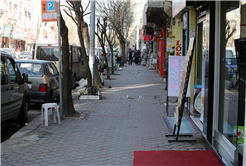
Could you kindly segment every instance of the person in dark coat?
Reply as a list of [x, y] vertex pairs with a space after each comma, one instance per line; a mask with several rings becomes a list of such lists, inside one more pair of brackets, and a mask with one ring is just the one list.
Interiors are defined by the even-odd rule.
[[117, 57], [116, 63], [120, 65], [118, 66], [122, 66], [122, 59], [120, 55], [119, 57]]
[[138, 49], [135, 54], [135, 64], [137, 64], [137, 66], [139, 62], [140, 52]]
[[128, 65], [132, 65], [132, 61], [134, 54], [134, 52], [130, 49], [129, 48], [128, 56], [129, 62], [128, 60]]

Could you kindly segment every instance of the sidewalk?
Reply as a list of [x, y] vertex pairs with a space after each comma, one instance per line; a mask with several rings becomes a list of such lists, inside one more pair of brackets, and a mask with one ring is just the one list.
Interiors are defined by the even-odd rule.
[[[82, 165], [133, 165], [134, 151], [167, 150], [206, 150], [207, 146], [201, 134], [194, 134], [192, 139], [197, 139], [197, 143], [169, 143], [165, 135], [169, 133], [162, 117], [166, 117], [166, 108], [163, 103], [166, 102], [166, 93], [164, 83], [161, 77], [154, 70], [150, 70], [146, 67], [134, 65], [125, 65], [122, 71], [114, 72], [121, 75], [110, 75], [115, 80], [105, 80], [105, 85], [102, 89], [103, 99], [98, 101], [94, 100], [77, 100], [75, 96], [74, 105], [77, 112], [89, 112], [84, 120], [78, 120], [66, 119], [61, 121], [61, 125], [49, 122], [48, 128], [40, 124], [40, 119], [35, 119], [32, 130], [26, 134], [18, 138], [12, 138], [14, 143], [12, 146], [8, 146], [11, 139], [7, 142], [2, 144], [3, 151], [1, 158], [2, 166], [33, 165], [73, 165], [77, 166]], [[174, 109], [174, 106], [169, 106], [169, 109]], [[113, 88], [107, 88], [110, 84]]]

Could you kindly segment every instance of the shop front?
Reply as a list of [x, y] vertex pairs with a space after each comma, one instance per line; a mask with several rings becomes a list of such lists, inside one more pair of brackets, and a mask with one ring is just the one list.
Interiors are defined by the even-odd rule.
[[24, 29], [16, 27], [15, 27], [12, 33], [12, 39], [11, 44], [12, 48], [15, 48], [15, 51], [18, 52], [25, 51], [26, 37], [27, 33], [24, 30]]
[[[183, 17], [184, 24], [182, 31], [182, 48], [183, 54], [185, 54], [188, 40], [192, 34], [196, 33], [196, 47], [193, 56], [191, 75], [193, 94], [192, 106], [190, 110], [190, 117], [201, 130], [204, 137], [221, 159], [228, 165], [242, 165], [243, 158], [244, 138], [245, 108], [245, 104], [246, 52], [246, 30], [246, 5], [238, 1], [211, 1], [207, 2], [202, 2], [194, 3], [192, 8], [186, 14], [182, 13], [183, 8], [179, 13], [173, 5], [176, 14]], [[178, 22], [176, 17], [172, 32], [174, 32]], [[195, 22], [195, 26], [188, 28], [192, 24], [185, 21]], [[173, 41], [176, 45], [177, 49], [177, 41]], [[195, 14], [195, 18], [190, 17]], [[175, 38], [177, 36], [175, 32]]]
[[2, 25], [2, 38], [1, 42], [2, 40], [1, 44], [1, 48], [8, 48], [9, 46], [9, 37], [12, 27], [13, 26], [6, 26]]
[[229, 2], [219, 1], [215, 2], [209, 2], [197, 5], [196, 34], [196, 48], [192, 64], [194, 69], [194, 97], [190, 113], [191, 118], [201, 130], [204, 137], [222, 160], [224, 162], [228, 165], [242, 165], [244, 141], [245, 101], [245, 62], [245, 42], [241, 36], [240, 25], [242, 25], [243, 15], [241, 14], [243, 8], [238, 1]]
[[[246, 45], [245, 38], [243, 38], [242, 27], [246, 22], [243, 21], [246, 13], [246, 5], [238, 2], [216, 2], [216, 19], [219, 20], [215, 29], [220, 33], [216, 34], [216, 38], [220, 39], [220, 43], [215, 43], [215, 52], [219, 54], [214, 58], [218, 65], [215, 71], [216, 82], [215, 86], [219, 88], [214, 88], [214, 110], [214, 123], [213, 127], [214, 137], [214, 142], [213, 144], [218, 152], [227, 163], [237, 163], [242, 164], [243, 157], [244, 137], [245, 105], [245, 67], [246, 61], [245, 54], [246, 50], [245, 45]], [[231, 55], [231, 50], [234, 50]]]

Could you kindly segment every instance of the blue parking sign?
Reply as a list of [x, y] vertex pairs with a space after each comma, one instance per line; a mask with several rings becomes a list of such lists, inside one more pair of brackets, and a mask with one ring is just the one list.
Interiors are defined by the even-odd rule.
[[55, 12], [55, 1], [47, 1], [46, 5], [47, 11], [48, 12]]

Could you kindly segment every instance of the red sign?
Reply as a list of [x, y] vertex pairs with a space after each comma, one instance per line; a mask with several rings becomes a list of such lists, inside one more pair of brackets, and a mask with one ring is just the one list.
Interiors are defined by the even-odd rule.
[[144, 41], [150, 41], [151, 40], [151, 36], [147, 35], [145, 36], [144, 37]]
[[36, 40], [36, 33], [32, 32], [30, 34], [30, 40]]
[[179, 40], [177, 40], [176, 49], [176, 56], [182, 56], [182, 49], [181, 44]]

